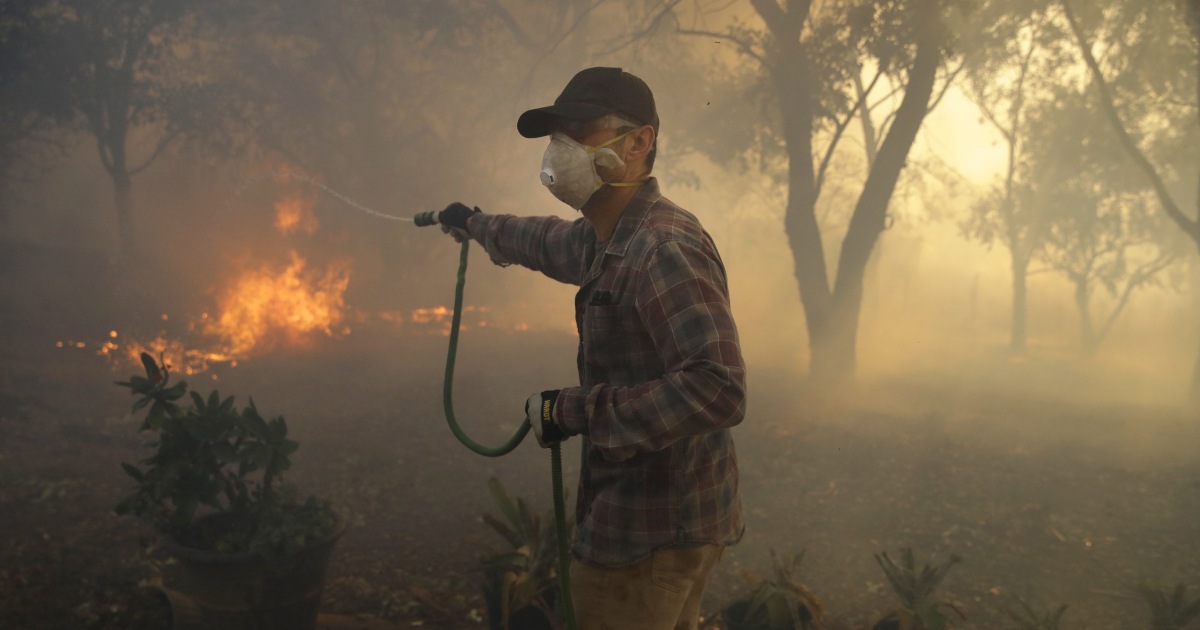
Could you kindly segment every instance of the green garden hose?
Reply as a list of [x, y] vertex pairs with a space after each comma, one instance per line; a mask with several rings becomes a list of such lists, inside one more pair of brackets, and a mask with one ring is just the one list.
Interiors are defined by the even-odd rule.
[[[447, 422], [454, 436], [466, 447], [477, 454], [489, 457], [498, 457], [509, 453], [519, 445], [531, 429], [528, 419], [524, 420], [515, 434], [505, 443], [497, 447], [489, 447], [479, 444], [466, 435], [459, 426], [454, 413], [452, 400], [453, 378], [456, 357], [469, 248], [469, 241], [465, 239], [462, 243], [455, 293], [455, 297], [444, 378], [443, 405]], [[552, 481], [557, 543], [558, 569], [560, 588], [560, 607], [569, 630], [575, 630], [576, 626], [569, 584], [569, 561], [562, 473], [561, 444], [553, 444], [551, 448]], [[437, 223], [435, 212], [417, 214], [413, 220], [416, 226], [427, 226]]]

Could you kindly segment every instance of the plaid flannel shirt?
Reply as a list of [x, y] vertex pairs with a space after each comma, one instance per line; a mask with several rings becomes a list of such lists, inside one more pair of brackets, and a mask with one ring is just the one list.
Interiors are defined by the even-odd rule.
[[576, 507], [577, 532], [572, 552], [582, 560], [608, 567], [637, 562], [658, 547], [706, 543], [734, 544], [744, 532], [736, 458], [730, 428], [743, 420], [745, 409], [745, 369], [730, 305], [725, 270], [714, 243], [694, 216], [661, 196], [656, 180], [650, 179], [628, 204], [609, 242], [599, 244], [587, 220], [483, 214], [471, 220], [471, 233], [498, 265], [518, 264], [580, 288], [574, 302], [580, 342], [577, 359], [580, 385], [561, 389], [555, 408], [556, 420], [568, 434], [582, 434], [582, 459]]

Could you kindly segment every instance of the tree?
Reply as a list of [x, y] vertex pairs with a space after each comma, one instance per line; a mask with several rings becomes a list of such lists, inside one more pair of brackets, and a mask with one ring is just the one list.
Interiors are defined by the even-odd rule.
[[[819, 381], [838, 385], [852, 378], [856, 370], [857, 338], [865, 269], [887, 221], [889, 203], [920, 126], [934, 102], [938, 73], [949, 54], [950, 35], [944, 23], [950, 4], [939, 0], [911, 0], [816, 3], [809, 1], [750, 0], [750, 4], [763, 26], [755, 28], [737, 20], [724, 32], [689, 26], [676, 14], [677, 32], [732, 42], [743, 55], [755, 61], [758, 74], [745, 83], [768, 94], [773, 109], [770, 118], [742, 136], [755, 139], [759, 146], [747, 147], [768, 163], [776, 154], [785, 165], [787, 196], [784, 226], [789, 242], [810, 342], [810, 374]], [[859, 188], [831, 277], [817, 205], [836, 146], [877, 83], [873, 80], [856, 95], [854, 75], [867, 68], [885, 77], [895, 90], [897, 105], [878, 130], [882, 140]], [[731, 158], [728, 148], [714, 146], [713, 156]]]
[[1000, 242], [1009, 252], [1012, 289], [1010, 351], [1017, 356], [1025, 353], [1027, 341], [1028, 281], [1030, 263], [1042, 247], [1047, 234], [1048, 223], [1024, 178], [1037, 175], [1040, 171], [1022, 168], [1028, 153], [1026, 142], [1044, 132], [1028, 122], [1028, 110], [1053, 97], [1052, 82], [1060, 80], [1064, 59], [1069, 52], [1063, 31], [1040, 3], [1000, 1], [987, 3], [975, 13], [963, 37], [966, 74], [965, 92], [981, 111], [982, 117], [999, 132], [1005, 144], [1007, 160], [1000, 182], [993, 184], [987, 194], [973, 205], [971, 214], [963, 223], [964, 232], [987, 245]]
[[213, 27], [238, 15], [228, 4], [217, 2], [195, 3], [184, 0], [41, 0], [25, 4], [28, 19], [22, 32], [37, 39], [31, 63], [40, 70], [30, 85], [57, 95], [54, 102], [40, 101], [38, 109], [42, 114], [69, 120], [68, 126], [85, 131], [93, 139], [101, 163], [112, 182], [118, 237], [118, 258], [128, 259], [134, 252], [134, 206], [132, 178], [155, 162], [174, 141], [186, 133], [203, 130], [208, 136], [216, 136], [214, 127], [205, 127], [222, 108], [210, 90], [214, 79], [204, 71], [204, 52], [213, 49]]
[[[1086, 5], [1086, 12], [1077, 14], [1074, 1], [1058, 0], [1092, 80], [1091, 95], [1104, 114], [1119, 143], [1153, 190], [1162, 211], [1193, 244], [1200, 250], [1200, 194], [1193, 202], [1197, 207], [1190, 214], [1172, 192], [1170, 184], [1173, 177], [1181, 177], [1184, 164], [1196, 169], [1200, 124], [1200, 0], [1177, 0], [1173, 2], [1139, 2], [1132, 0], [1116, 0]], [[1189, 160], [1170, 163], [1162, 160], [1163, 147], [1184, 147]], [[1191, 377], [1191, 395], [1200, 402], [1200, 353]], [[1099, 48], [1094, 42], [1105, 42]]]
[[[42, 23], [29, 3], [15, 0], [0, 0], [0, 185], [6, 188], [5, 201], [11, 200], [11, 185], [35, 175], [38, 169], [50, 163], [37, 154], [39, 149], [57, 153], [63, 149], [61, 138], [53, 133], [55, 128], [71, 117], [71, 111], [63, 85], [43, 79], [61, 53], [53, 48], [53, 33]], [[5, 204], [0, 203], [0, 219], [4, 215]]]
[[[1030, 137], [1026, 170], [1039, 174], [1036, 181], [1039, 212], [1048, 228], [1037, 256], [1048, 268], [1064, 274], [1074, 287], [1074, 302], [1079, 315], [1081, 352], [1086, 358], [1095, 354], [1137, 290], [1157, 283], [1162, 272], [1177, 260], [1178, 253], [1161, 220], [1152, 213], [1153, 195], [1131, 169], [1129, 160], [1115, 145], [1115, 138], [1102, 126], [1102, 118], [1082, 93], [1069, 88], [1058, 88], [1055, 97], [1031, 115], [1031, 126], [1040, 131]], [[1093, 296], [1102, 287], [1114, 302], [1098, 326], [1093, 318]]]

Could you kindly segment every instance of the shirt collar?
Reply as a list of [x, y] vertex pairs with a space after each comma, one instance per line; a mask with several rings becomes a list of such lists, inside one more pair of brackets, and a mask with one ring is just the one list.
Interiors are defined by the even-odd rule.
[[619, 220], [612, 236], [607, 244], [606, 253], [624, 257], [633, 236], [653, 205], [662, 197], [656, 178], [650, 177], [627, 205]]

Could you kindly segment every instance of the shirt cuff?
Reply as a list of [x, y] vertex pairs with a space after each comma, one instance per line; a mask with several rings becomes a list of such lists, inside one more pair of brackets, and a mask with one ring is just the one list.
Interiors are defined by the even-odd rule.
[[569, 435], [587, 434], [587, 422], [585, 409], [586, 393], [580, 386], [562, 388], [555, 403], [556, 421], [563, 430]]

